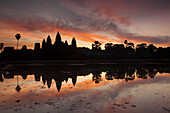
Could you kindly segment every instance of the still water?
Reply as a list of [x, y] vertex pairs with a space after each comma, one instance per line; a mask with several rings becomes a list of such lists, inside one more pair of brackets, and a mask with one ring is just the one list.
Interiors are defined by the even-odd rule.
[[163, 113], [161, 112], [170, 113], [170, 65], [168, 64], [144, 63], [146, 64], [119, 64], [115, 63], [109, 64], [87, 65], [83, 64], [55, 65], [10, 65], [6, 67], [0, 71], [0, 113], [10, 113], [14, 112], [19, 113], [31, 113], [29, 112], [38, 113], [38, 112], [45, 113], [89, 113], [110, 113], [114, 112], [119, 113], [152, 113]]

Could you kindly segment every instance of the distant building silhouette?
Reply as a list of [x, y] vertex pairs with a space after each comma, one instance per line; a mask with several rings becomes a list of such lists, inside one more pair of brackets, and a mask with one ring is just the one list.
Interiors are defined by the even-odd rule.
[[[106, 43], [104, 47], [105, 47], [105, 50], [102, 50], [101, 47], [102, 44], [98, 41], [94, 41], [92, 45], [92, 49], [90, 49], [86, 47], [77, 47], [77, 43], [75, 38], [73, 37], [70, 46], [67, 41], [63, 42], [60, 34], [59, 31], [56, 35], [54, 43], [52, 43], [52, 40], [49, 34], [46, 39], [43, 39], [42, 44], [41, 46], [40, 43], [35, 43], [34, 48], [34, 50], [30, 49], [27, 49], [27, 45], [23, 45], [22, 49], [18, 50], [14, 50], [14, 47], [4, 47], [4, 49], [0, 54], [0, 58], [5, 61], [6, 60], [30, 60], [28, 59], [34, 60], [32, 59], [39, 60], [97, 60], [95, 59], [104, 60], [125, 59], [170, 59], [170, 47], [164, 48], [160, 47], [158, 48], [152, 44], [147, 45], [146, 43], [142, 43], [135, 46], [134, 43], [126, 41], [125, 39], [124, 44], [120, 44]], [[17, 34], [17, 43], [21, 35]]]
[[14, 51], [14, 47], [4, 47], [4, 51]]
[[34, 50], [38, 52], [38, 51], [42, 50], [40, 48], [40, 43], [35, 43]]

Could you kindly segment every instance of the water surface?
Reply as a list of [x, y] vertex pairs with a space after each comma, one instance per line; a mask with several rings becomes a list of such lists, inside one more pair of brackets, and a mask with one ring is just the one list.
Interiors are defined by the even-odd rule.
[[84, 113], [108, 113], [112, 112], [123, 113], [144, 113], [142, 112], [148, 113], [155, 112], [153, 113], [170, 112], [170, 68], [169, 64], [127, 64], [121, 63], [123, 64], [111, 64], [89, 65], [80, 64], [72, 65], [47, 65], [35, 66], [37, 65], [27, 66], [20, 65], [14, 66], [8, 66], [1, 70], [0, 79], [0, 108], [2, 113], [9, 113], [13, 112], [24, 113], [36, 112], [49, 113], [67, 113], [71, 112], [75, 113], [79, 112]]

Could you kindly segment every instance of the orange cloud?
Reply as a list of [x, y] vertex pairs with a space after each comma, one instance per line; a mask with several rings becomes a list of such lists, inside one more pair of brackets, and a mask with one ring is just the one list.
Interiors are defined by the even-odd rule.
[[[16, 33], [20, 33], [22, 37], [21, 41], [19, 46], [21, 47], [23, 44], [28, 45], [29, 48], [32, 48], [35, 42], [37, 42], [41, 43], [42, 39], [46, 38], [48, 34], [54, 34], [54, 32], [57, 33], [58, 31], [61, 32], [61, 35], [72, 38], [73, 37], [74, 37], [78, 40], [84, 41], [86, 43], [92, 43], [96, 40], [98, 40], [103, 44], [108, 42], [117, 43], [123, 43], [124, 40], [127, 40], [136, 43], [144, 43], [142, 42], [148, 43], [152, 43], [152, 41], [155, 38], [159, 39], [155, 45], [160, 46], [169, 46], [169, 43], [166, 39], [161, 42], [161, 38], [154, 37], [149, 40], [149, 38], [145, 36], [135, 36], [134, 34], [130, 33], [116, 33], [114, 34], [116, 38], [120, 39], [118, 40], [114, 39], [111, 37], [106, 37], [106, 35], [100, 36], [96, 35], [96, 33], [97, 31], [93, 33], [88, 33], [84, 31], [78, 31], [78, 30], [61, 28], [56, 26], [49, 26], [45, 24], [36, 24], [37, 21], [34, 21], [29, 24], [22, 23], [9, 21], [0, 21], [0, 23], [2, 25], [0, 28], [0, 38], [1, 42], [4, 42], [6, 46], [15, 46], [15, 41], [16, 43], [15, 37], [14, 37]], [[96, 26], [91, 26], [92, 29], [101, 29]], [[40, 19], [39, 19], [42, 23], [45, 21]], [[125, 21], [127, 20], [123, 20], [121, 21]], [[160, 39], [160, 43], [159, 41]]]
[[[118, 42], [115, 40], [104, 37], [99, 36], [91, 34], [80, 32], [71, 31], [55, 27], [45, 26], [41, 26], [27, 25], [18, 23], [8, 22], [0, 22], [1, 24], [5, 26], [5, 27], [4, 28], [0, 28], [1, 31], [0, 31], [3, 35], [2, 37], [2, 34], [0, 38], [4, 38], [4, 36], [7, 40], [9, 36], [14, 38], [13, 40], [9, 39], [9, 43], [8, 41], [2, 41], [8, 45], [15, 45], [14, 42], [15, 37], [14, 37], [16, 33], [20, 33], [23, 39], [22, 38], [23, 43], [21, 41], [20, 46], [24, 44], [29, 45], [29, 47], [34, 44], [34, 42], [33, 41], [36, 40], [41, 42], [43, 38], [46, 38], [48, 32], [49, 33], [53, 33], [57, 31], [59, 31], [63, 33], [61, 35], [69, 37], [74, 37], [79, 40], [87, 42], [91, 42], [92, 43], [96, 40], [102, 40], [103, 43], [107, 41], [112, 42]], [[27, 27], [37, 29], [36, 31], [29, 31], [26, 29]], [[23, 38], [26, 38], [30, 40], [32, 39], [32, 44], [31, 43], [27, 41], [23, 41], [24, 40], [26, 40]], [[8, 29], [8, 34], [4, 33], [4, 31], [7, 31]], [[6, 28], [5, 24], [6, 25], [8, 26]], [[38, 31], [39, 33], [39, 34], [37, 33]], [[3, 33], [2, 31], [3, 29]], [[9, 33], [10, 32], [12, 33]], [[44, 33], [46, 34], [43, 34]]]

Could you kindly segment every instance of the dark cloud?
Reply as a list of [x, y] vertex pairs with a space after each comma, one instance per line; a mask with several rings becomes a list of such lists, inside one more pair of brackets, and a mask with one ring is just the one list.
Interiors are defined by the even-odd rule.
[[[133, 26], [133, 22], [131, 22], [131, 18], [146, 18], [146, 16], [151, 16], [156, 13], [158, 14], [162, 12], [169, 13], [170, 5], [169, 0], [137, 0], [104, 0], [106, 1], [100, 0], [73, 0], [75, 1], [67, 0], [28, 0], [21, 0], [23, 1], [15, 0], [10, 1], [8, 0], [0, 0], [0, 22], [5, 24], [13, 29], [17, 29], [21, 31], [35, 32], [54, 32], [57, 30], [69, 31], [69, 32], [89, 34], [98, 35], [100, 34], [103, 39], [113, 39], [118, 41], [126, 39], [138, 41], [142, 41], [151, 43], [155, 43], [159, 44], [162, 43], [170, 44], [170, 36], [162, 36], [162, 34], [159, 36], [139, 36], [138, 34], [134, 34], [128, 31], [128, 26]], [[1, 30], [4, 26], [0, 26]], [[118, 38], [113, 37], [118, 35]], [[90, 37], [85, 36], [88, 38]]]
[[157, 44], [169, 44], [170, 46], [170, 36], [140, 36], [136, 34], [129, 33], [127, 34], [123, 34], [121, 35], [130, 40], [132, 40], [137, 41], [150, 43]]

